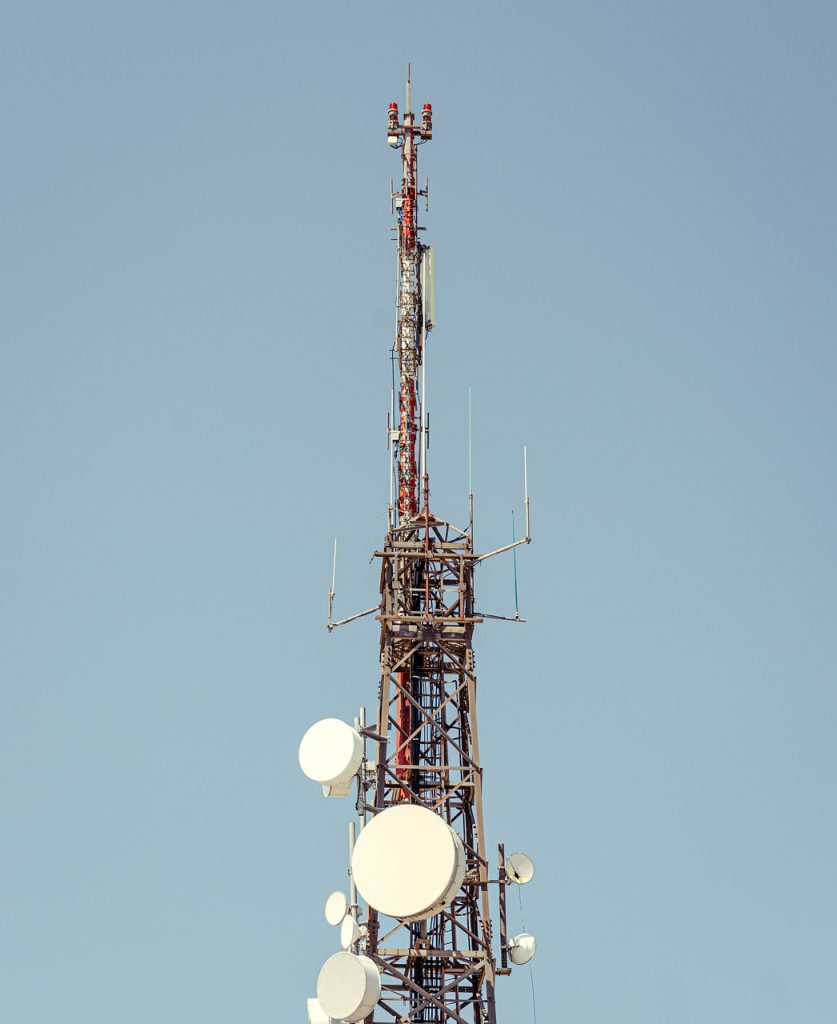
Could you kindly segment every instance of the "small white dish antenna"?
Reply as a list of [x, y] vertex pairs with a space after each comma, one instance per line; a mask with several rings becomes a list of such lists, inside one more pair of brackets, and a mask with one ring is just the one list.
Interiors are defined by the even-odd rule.
[[324, 912], [326, 920], [331, 926], [339, 926], [348, 912], [348, 899], [342, 891], [335, 891], [330, 894], [326, 900], [325, 905]]
[[460, 889], [466, 870], [466, 853], [460, 837], [441, 817], [428, 809], [417, 805], [399, 804], [376, 814], [360, 833], [353, 852], [351, 868], [355, 884], [366, 902], [381, 913], [399, 920], [412, 922], [427, 919], [448, 906]]
[[361, 938], [361, 929], [356, 919], [351, 915], [346, 915], [343, 919], [340, 925], [340, 942], [341, 946], [344, 950], [348, 950]]
[[358, 732], [348, 724], [338, 719], [330, 718], [319, 721], [309, 728], [302, 739], [299, 749], [299, 763], [305, 775], [314, 781], [320, 783], [326, 796], [344, 796], [348, 794], [351, 782], [360, 767], [363, 757], [363, 742]]
[[381, 993], [381, 983], [379, 971], [372, 960], [364, 956], [357, 956], [347, 951], [341, 951], [329, 958], [320, 971], [317, 986], [317, 996], [322, 1009], [336, 1021], [359, 1022], [369, 1015], [377, 1003]]
[[534, 865], [531, 859], [525, 853], [517, 852], [510, 855], [505, 862], [505, 867], [507, 875], [510, 881], [522, 885], [532, 881], [535, 873]]
[[334, 1024], [331, 1017], [322, 1009], [318, 999], [310, 997], [307, 1001], [307, 1006], [308, 1024]]
[[510, 957], [513, 963], [518, 966], [526, 964], [534, 957], [536, 950], [536, 942], [535, 937], [527, 933], [521, 933], [511, 939], [508, 943], [508, 949]]

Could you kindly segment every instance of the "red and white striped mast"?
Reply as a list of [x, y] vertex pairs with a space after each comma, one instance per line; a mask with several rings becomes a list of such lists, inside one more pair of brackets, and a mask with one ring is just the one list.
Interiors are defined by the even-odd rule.
[[[390, 514], [394, 524], [407, 522], [418, 514], [420, 491], [427, 504], [426, 435], [426, 414], [423, 390], [419, 394], [419, 370], [425, 368], [425, 341], [432, 324], [423, 307], [421, 277], [422, 259], [427, 250], [418, 239], [417, 207], [419, 196], [427, 197], [427, 189], [420, 190], [417, 183], [417, 147], [432, 138], [432, 106], [424, 103], [419, 126], [411, 109], [410, 75], [408, 70], [405, 112], [400, 123], [397, 102], [389, 105], [388, 140], [392, 148], [402, 148], [402, 188], [392, 196], [398, 214], [398, 270], [396, 339], [394, 349], [398, 364], [398, 423], [392, 425], [393, 455], [396, 500]], [[420, 461], [417, 452], [417, 438], [421, 439]]]
[[[426, 361], [425, 342], [433, 321], [426, 316], [422, 282], [422, 259], [430, 250], [419, 241], [417, 217], [419, 196], [427, 197], [427, 188], [419, 190], [417, 180], [417, 147], [432, 138], [432, 106], [424, 103], [420, 127], [411, 108], [411, 79], [408, 65], [405, 108], [403, 122], [399, 122], [398, 104], [392, 101], [389, 108], [388, 138], [389, 146], [402, 149], [402, 176], [400, 192], [392, 191], [392, 200], [398, 215], [397, 238], [398, 281], [396, 299], [396, 335], [394, 350], [399, 372], [398, 389], [398, 427], [393, 427], [390, 437], [393, 444], [391, 472], [394, 476], [397, 501], [393, 509], [392, 496], [389, 511], [390, 527], [407, 524], [418, 515], [420, 488], [426, 509], [429, 501], [429, 484], [426, 455], [426, 427], [425, 389]], [[396, 718], [401, 736], [406, 739], [412, 731], [411, 674], [409, 665], [405, 665], [398, 674], [399, 683], [403, 690], [396, 703]], [[404, 742], [396, 755], [399, 777], [408, 779], [412, 756], [410, 746]], [[417, 437], [421, 443], [420, 459], [417, 461]], [[421, 369], [421, 387], [419, 394], [419, 373]]]

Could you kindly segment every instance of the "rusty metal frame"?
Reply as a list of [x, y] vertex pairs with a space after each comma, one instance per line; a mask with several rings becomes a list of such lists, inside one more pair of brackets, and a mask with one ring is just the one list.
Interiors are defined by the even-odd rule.
[[[379, 705], [374, 734], [378, 749], [374, 769], [365, 775], [361, 800], [363, 813], [374, 814], [403, 801], [426, 806], [444, 818], [458, 833], [466, 850], [467, 870], [463, 887], [449, 907], [429, 920], [412, 925], [390, 920], [368, 908], [366, 952], [383, 972], [382, 997], [366, 1024], [386, 1021], [471, 1024], [495, 1024], [494, 981], [497, 971], [488, 901], [489, 866], [483, 819], [482, 782], [476, 709], [477, 687], [472, 644], [474, 626], [483, 619], [474, 613], [474, 569], [479, 559], [473, 553], [470, 535], [433, 516], [426, 504], [414, 519], [391, 526], [382, 549], [374, 554], [380, 559], [380, 674]], [[410, 717], [406, 732], [399, 714]]]

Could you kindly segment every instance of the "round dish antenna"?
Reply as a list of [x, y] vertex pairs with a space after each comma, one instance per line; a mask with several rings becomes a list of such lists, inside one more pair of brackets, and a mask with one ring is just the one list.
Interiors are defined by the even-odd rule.
[[361, 936], [361, 929], [355, 918], [351, 914], [344, 917], [340, 926], [340, 941], [341, 947], [345, 950], [349, 950], [353, 944], [357, 942]]
[[335, 891], [330, 894], [325, 903], [324, 913], [326, 920], [331, 926], [339, 926], [346, 915], [348, 910], [348, 902], [344, 893], [340, 891]]
[[318, 999], [314, 998], [309, 998], [307, 1002], [308, 1020], [308, 1024], [334, 1024], [331, 1017], [322, 1009]]
[[344, 796], [348, 794], [351, 782], [363, 761], [363, 742], [358, 732], [341, 720], [330, 718], [319, 721], [309, 728], [302, 739], [299, 749], [299, 763], [305, 775], [322, 785], [326, 796]]
[[317, 985], [317, 997], [324, 1012], [337, 1021], [359, 1022], [369, 1015], [377, 1003], [381, 993], [381, 983], [379, 971], [372, 960], [364, 956], [357, 956], [345, 950], [335, 954], [327, 960], [320, 972]]
[[511, 960], [516, 965], [523, 965], [527, 963], [534, 957], [536, 950], [536, 941], [533, 935], [522, 933], [511, 939], [508, 943], [508, 949]]
[[462, 840], [441, 817], [426, 808], [415, 805], [399, 804], [377, 814], [359, 834], [352, 858], [352, 875], [357, 888], [368, 904], [387, 916], [410, 922], [429, 918], [449, 905], [461, 886], [466, 870], [466, 857]]
[[532, 880], [535, 872], [534, 865], [530, 858], [525, 853], [517, 852], [510, 855], [505, 862], [505, 867], [509, 880], [517, 884], [526, 884]]

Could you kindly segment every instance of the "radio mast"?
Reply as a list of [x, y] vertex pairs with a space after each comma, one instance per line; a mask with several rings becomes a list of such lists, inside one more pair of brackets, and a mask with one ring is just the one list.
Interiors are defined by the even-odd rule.
[[[417, 183], [417, 149], [432, 138], [432, 107], [426, 102], [419, 118], [412, 111], [409, 69], [404, 116], [390, 103], [387, 127], [388, 144], [401, 152], [401, 187], [390, 192], [397, 223], [396, 336], [392, 351], [394, 377], [392, 409], [388, 425], [391, 471], [387, 535], [375, 556], [380, 562], [380, 601], [372, 608], [337, 622], [332, 619], [335, 581], [329, 592], [328, 630], [373, 612], [380, 623], [380, 680], [376, 720], [368, 725], [363, 708], [352, 726], [335, 718], [319, 722], [306, 732], [299, 751], [303, 772], [322, 785], [326, 796], [344, 796], [356, 785], [357, 825], [349, 823], [350, 892], [333, 892], [326, 905], [326, 919], [340, 927], [342, 951], [331, 956], [320, 972], [316, 998], [308, 1001], [309, 1024], [340, 1021], [496, 1024], [495, 980], [534, 956], [535, 940], [525, 933], [511, 938], [506, 933], [506, 890], [509, 883], [526, 884], [534, 875], [533, 863], [520, 852], [507, 858], [502, 844], [493, 855], [486, 844], [473, 645], [474, 627], [486, 618], [520, 618], [480, 614], [474, 604], [474, 570], [481, 561], [530, 542], [528, 486], [524, 449], [524, 537], [484, 555], [473, 550], [473, 495], [469, 493], [469, 526], [463, 530], [431, 513], [427, 449], [429, 425], [425, 384], [428, 337], [434, 325], [433, 250], [419, 238], [418, 205], [429, 193]], [[489, 891], [497, 893], [499, 932], [493, 932]]]

